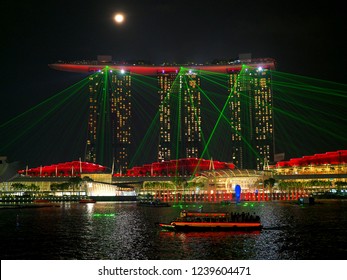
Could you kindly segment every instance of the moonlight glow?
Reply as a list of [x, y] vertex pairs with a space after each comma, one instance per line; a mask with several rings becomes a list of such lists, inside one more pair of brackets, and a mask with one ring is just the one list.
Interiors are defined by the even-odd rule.
[[119, 13], [115, 15], [114, 18], [115, 22], [118, 23], [122, 23], [124, 20], [124, 15]]

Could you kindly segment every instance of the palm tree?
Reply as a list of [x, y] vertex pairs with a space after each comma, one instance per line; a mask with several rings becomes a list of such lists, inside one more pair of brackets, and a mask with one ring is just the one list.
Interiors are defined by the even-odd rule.
[[265, 188], [269, 188], [269, 191], [271, 199], [272, 199], [272, 191], [275, 184], [275, 180], [274, 178], [271, 178], [264, 180], [264, 186]]
[[40, 190], [40, 187], [34, 184], [32, 184], [26, 188], [31, 191], [36, 191], [36, 192]]
[[19, 191], [28, 189], [27, 188], [27, 186], [21, 183], [14, 183], [13, 185], [12, 183], [12, 189], [15, 191]]
[[80, 184], [82, 181], [83, 180], [79, 177], [73, 177], [69, 179], [69, 183], [70, 187], [72, 187], [73, 194], [75, 192], [75, 188], [79, 186], [80, 186]]

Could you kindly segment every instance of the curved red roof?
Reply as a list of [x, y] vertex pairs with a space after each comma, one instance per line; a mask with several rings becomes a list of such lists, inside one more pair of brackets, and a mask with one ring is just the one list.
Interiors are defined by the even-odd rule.
[[[235, 167], [232, 163], [222, 162], [214, 160], [213, 161], [204, 159], [192, 158], [184, 158], [182, 159], [165, 161], [161, 162], [155, 162], [150, 164], [146, 164], [128, 169], [125, 176], [169, 176], [173, 176], [177, 173], [183, 175], [190, 175], [194, 174], [196, 175], [201, 171], [209, 170], [213, 167], [215, 170], [222, 169], [234, 169]], [[122, 176], [119, 174], [114, 174], [114, 176]]]
[[323, 154], [317, 154], [309, 156], [304, 156], [300, 158], [293, 158], [288, 161], [281, 161], [276, 164], [276, 167], [283, 167], [304, 166], [312, 165], [333, 164], [339, 164], [346, 163], [347, 161], [347, 150], [338, 150], [340, 151], [328, 152], [327, 152]]
[[[132, 65], [117, 65], [93, 64], [56, 63], [47, 65], [51, 68], [60, 71], [73, 72], [84, 73], [88, 73], [100, 71], [107, 67], [111, 70], [116, 70], [120, 71], [123, 70], [127, 72], [144, 75], [156, 75], [159, 73], [178, 73], [182, 68], [194, 70], [200, 70], [221, 73], [230, 73], [234, 71], [240, 71], [242, 67], [242, 64], [232, 65], [234, 64], [226, 65], [192, 65], [162, 66], [158, 65], [154, 66]], [[261, 67], [264, 69], [275, 69], [275, 61], [272, 59], [264, 59], [257, 62], [253, 62], [246, 65], [252, 67]]]
[[17, 172], [22, 175], [26, 175], [35, 177], [58, 176], [64, 177], [69, 176], [80, 176], [81, 173], [85, 174], [88, 173], [102, 173], [106, 172], [106, 167], [96, 164], [87, 162], [77, 161], [68, 162], [55, 164], [47, 166], [43, 166], [28, 169], [20, 170]]

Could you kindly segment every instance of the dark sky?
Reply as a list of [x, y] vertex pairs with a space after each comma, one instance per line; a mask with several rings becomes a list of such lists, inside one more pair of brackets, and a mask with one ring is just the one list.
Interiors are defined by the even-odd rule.
[[[31, 107], [72, 83], [80, 79], [79, 75], [59, 72], [49, 69], [47, 64], [62, 60], [94, 59], [101, 54], [112, 55], [114, 60], [145, 60], [153, 63], [172, 62], [181, 63], [192, 62], [203, 63], [218, 59], [237, 58], [239, 53], [252, 53], [252, 57], [271, 57], [277, 60], [277, 70], [346, 84], [346, 48], [343, 41], [347, 33], [343, 1], [327, 1], [320, 3], [313, 1], [276, 1], [272, 0], [254, 1], [238, 1], [228, 0], [208, 1], [194, 0], [188, 1], [130, 0], [124, 1], [92, 0], [46, 1], [2, 0], [0, 6], [2, 14], [1, 19], [1, 102], [0, 123]], [[113, 16], [118, 10], [125, 14], [126, 20], [121, 26], [114, 23]]]
[[[116, 60], [145, 59], [157, 64], [166, 61], [181, 63], [192, 61], [203, 63], [218, 58], [236, 58], [239, 53], [252, 53], [254, 57], [272, 57], [277, 60], [279, 69], [283, 71], [344, 82], [345, 58], [345, 48], [342, 42], [347, 30], [341, 1], [326, 1], [322, 3], [305, 3], [310, 1], [240, 1], [222, 0], [205, 2], [200, 0], [182, 1], [129, 0], [125, 1], [88, 0], [80, 1], [23, 1], [2, 0], [1, 4], [2, 18], [1, 53], [5, 68], [13, 70], [31, 65], [33, 70], [43, 71], [37, 74], [44, 74], [50, 71], [45, 65], [58, 60], [95, 59], [98, 54], [110, 54]], [[126, 20], [122, 26], [113, 23], [113, 14], [118, 11], [125, 12]]]

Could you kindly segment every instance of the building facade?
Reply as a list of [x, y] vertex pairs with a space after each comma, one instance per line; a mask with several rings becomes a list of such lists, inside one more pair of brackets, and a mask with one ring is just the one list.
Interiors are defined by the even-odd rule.
[[94, 163], [99, 163], [113, 169], [118, 172], [124, 172], [128, 167], [129, 147], [131, 143], [131, 76], [128, 72], [122, 71], [114, 71], [107, 68], [90, 76], [89, 91], [89, 109], [88, 130], [86, 147], [85, 160]]
[[199, 158], [201, 151], [201, 106], [200, 79], [198, 75], [191, 71], [182, 70], [179, 72], [169, 72], [163, 71], [158, 74], [158, 82], [159, 88], [158, 93], [160, 97], [159, 112], [159, 125], [160, 129], [159, 133], [158, 156], [157, 158], [159, 162], [173, 159], [184, 158]]
[[273, 161], [274, 153], [274, 130], [273, 107], [273, 92], [271, 86], [271, 82], [272, 78], [270, 69], [259, 67], [254, 67], [244, 66], [240, 71], [233, 71], [229, 74], [228, 87], [230, 94], [230, 100], [229, 104], [230, 112], [230, 123], [232, 131], [231, 141], [233, 162], [238, 168], [242, 169], [246, 168], [253, 169], [262, 170], [268, 163]]

